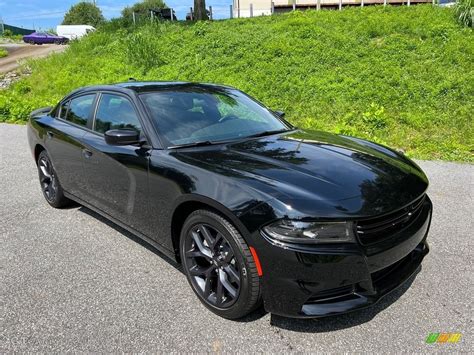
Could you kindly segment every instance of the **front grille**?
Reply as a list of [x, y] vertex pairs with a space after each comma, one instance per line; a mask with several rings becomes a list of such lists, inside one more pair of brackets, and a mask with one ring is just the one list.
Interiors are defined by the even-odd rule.
[[408, 206], [395, 212], [379, 217], [358, 221], [356, 225], [356, 230], [359, 241], [363, 245], [371, 245], [386, 240], [404, 228], [411, 224], [421, 212], [424, 200], [425, 200], [425, 195], [416, 200]]

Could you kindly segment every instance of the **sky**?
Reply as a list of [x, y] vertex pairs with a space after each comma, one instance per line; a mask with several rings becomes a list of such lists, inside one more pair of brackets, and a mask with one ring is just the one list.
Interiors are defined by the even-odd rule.
[[[60, 24], [66, 11], [80, 0], [0, 0], [0, 18], [7, 24], [37, 30], [55, 29], [58, 24]], [[108, 19], [120, 16], [120, 12], [125, 7], [139, 1], [137, 0], [96, 0], [97, 5], [101, 8], [103, 15]], [[232, 4], [232, 0], [206, 0], [206, 6], [212, 6], [213, 10], [214, 18], [225, 18], [229, 17], [229, 5]], [[195, 1], [191, 0], [165, 0], [166, 4], [175, 10], [178, 19], [184, 19], [186, 14]]]

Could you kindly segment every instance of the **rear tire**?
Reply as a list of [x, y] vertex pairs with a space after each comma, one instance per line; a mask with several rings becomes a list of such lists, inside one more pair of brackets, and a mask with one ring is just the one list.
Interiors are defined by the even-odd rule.
[[44, 196], [47, 202], [53, 207], [57, 208], [61, 208], [71, 204], [72, 201], [64, 196], [64, 192], [61, 186], [58, 178], [47, 152], [44, 149], [39, 155], [37, 163], [40, 185]]
[[233, 319], [241, 318], [253, 311], [260, 305], [261, 298], [260, 293], [260, 281], [254, 260], [247, 244], [239, 232], [228, 220], [213, 212], [206, 210], [197, 210], [190, 214], [183, 225], [180, 238], [180, 254], [184, 271], [193, 290], [203, 304], [214, 313], [224, 318]]

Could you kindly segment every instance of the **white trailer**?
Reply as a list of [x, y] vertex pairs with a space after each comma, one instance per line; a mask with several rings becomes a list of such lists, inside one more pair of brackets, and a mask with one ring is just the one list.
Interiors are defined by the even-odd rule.
[[93, 26], [85, 25], [58, 25], [57, 28], [57, 32], [58, 36], [62, 36], [68, 38], [69, 40], [78, 39], [87, 34], [91, 32], [96, 30]]

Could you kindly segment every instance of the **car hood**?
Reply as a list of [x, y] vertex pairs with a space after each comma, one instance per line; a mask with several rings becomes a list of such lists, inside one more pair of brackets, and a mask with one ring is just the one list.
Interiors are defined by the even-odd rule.
[[276, 135], [218, 146], [180, 150], [177, 154], [181, 160], [238, 180], [280, 202], [285, 209], [320, 215], [323, 210], [328, 217], [341, 215], [368, 216], [386, 213], [405, 206], [424, 193], [429, 185], [425, 175], [415, 163], [398, 153], [380, 145], [360, 139], [321, 132], [309, 133], [298, 131], [288, 134]]

